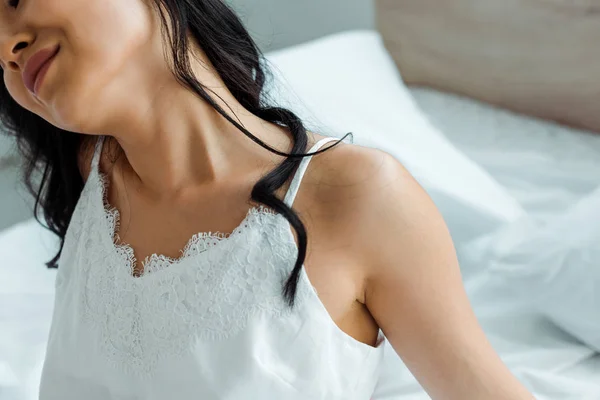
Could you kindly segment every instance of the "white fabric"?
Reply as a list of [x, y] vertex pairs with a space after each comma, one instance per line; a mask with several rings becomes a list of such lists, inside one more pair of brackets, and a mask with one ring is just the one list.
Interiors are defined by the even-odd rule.
[[[126, 245], [112, 243], [119, 219], [114, 210], [106, 210], [104, 204], [105, 182], [97, 167], [100, 146], [98, 145], [91, 172], [69, 226], [56, 281], [56, 301], [40, 388], [40, 400], [101, 400], [125, 398], [235, 400], [242, 398], [270, 399], [370, 399], [378, 379], [385, 341], [381, 334], [377, 348], [358, 342], [339, 329], [322, 305], [303, 268], [294, 308], [289, 308], [282, 294], [283, 285], [295, 264], [297, 249], [291, 227], [284, 217], [261, 206], [251, 208], [245, 218], [231, 234], [204, 233], [194, 236], [178, 260], [154, 255], [146, 261], [143, 276], [133, 277], [133, 250]], [[304, 158], [286, 195], [287, 204], [291, 206], [310, 158]], [[310, 148], [311, 153], [335, 138], [325, 138]]]
[[512, 295], [519, 299], [522, 303], [543, 313], [564, 329], [591, 346], [600, 352], [600, 186], [599, 189], [573, 206], [565, 213], [541, 222], [528, 218], [509, 224], [504, 228], [474, 243], [467, 253], [471, 258], [471, 262], [485, 260], [489, 263], [492, 279], [504, 282]]
[[[427, 175], [430, 182], [425, 184], [450, 224], [453, 236], [473, 239], [495, 229], [506, 221], [518, 221], [524, 214], [540, 217], [556, 215], [582, 196], [592, 192], [600, 163], [600, 143], [578, 132], [514, 115], [474, 102], [432, 91], [411, 88], [410, 93], [438, 129], [438, 133], [428, 130], [419, 136], [421, 125], [410, 125], [415, 118], [404, 114], [407, 90], [396, 77], [386, 80], [395, 73], [386, 54], [382, 53], [377, 35], [372, 32], [356, 32], [334, 36], [312, 44], [273, 54], [275, 62], [308, 102], [293, 108], [317, 107], [310, 113], [336, 126], [336, 134], [354, 130], [356, 144], [371, 133], [384, 150], [388, 139], [390, 152], [411, 163], [410, 169], [422, 178]], [[540, 313], [525, 308], [520, 300], [511, 295], [505, 282], [496, 279], [487, 272], [487, 260], [475, 265], [463, 264], [465, 284], [480, 321], [496, 349], [516, 375], [542, 400], [600, 399], [600, 356], [559, 329]], [[30, 220], [0, 235], [0, 400], [31, 400], [36, 398], [51, 313], [55, 272], [46, 270], [41, 264], [53, 255], [51, 236]], [[376, 400], [412, 400], [429, 398], [386, 343], [384, 372], [376, 390]], [[485, 173], [471, 173], [464, 181], [460, 174], [472, 167]], [[494, 215], [491, 219], [483, 215], [483, 220], [494, 222], [481, 226], [482, 209]], [[435, 157], [427, 157], [428, 144], [437, 149]], [[469, 242], [463, 241], [461, 247], [460, 258]], [[420, 149], [419, 157], [411, 157], [410, 153]], [[400, 139], [406, 141], [405, 146], [397, 145]], [[451, 218], [455, 211], [462, 218]], [[442, 134], [458, 147], [451, 146]], [[486, 188], [487, 193], [479, 193], [479, 188]]]
[[47, 342], [54, 301], [54, 291], [55, 271], [46, 269], [43, 263], [51, 259], [54, 254], [57, 243], [50, 232], [42, 229], [36, 221], [30, 220], [0, 233], [0, 400], [32, 400], [37, 398], [41, 369]]
[[[432, 122], [463, 154], [483, 168], [515, 198], [528, 215], [539, 220], [562, 213], [579, 199], [591, 193], [600, 184], [600, 135], [573, 129], [561, 125], [516, 114], [469, 99], [422, 88], [412, 88], [411, 92], [416, 102]], [[503, 202], [491, 202], [490, 207], [503, 208]]]

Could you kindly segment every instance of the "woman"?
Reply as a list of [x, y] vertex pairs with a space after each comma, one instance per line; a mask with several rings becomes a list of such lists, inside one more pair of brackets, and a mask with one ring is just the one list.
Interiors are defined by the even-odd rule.
[[[54, 315], [40, 389], [40, 399], [369, 399], [374, 391], [382, 358], [383, 342], [387, 339], [434, 399], [531, 399], [495, 354], [476, 321], [465, 294], [451, 240], [440, 215], [421, 188], [391, 155], [308, 132], [292, 111], [268, 106], [263, 91], [266, 74], [260, 53], [235, 14], [220, 0], [7, 0], [2, 6], [0, 26], [1, 60], [4, 76], [1, 116], [6, 130], [16, 136], [27, 163], [26, 176], [49, 227], [61, 240], [61, 250], [48, 266], [58, 269]], [[41, 183], [34, 183], [33, 170], [42, 170]]]

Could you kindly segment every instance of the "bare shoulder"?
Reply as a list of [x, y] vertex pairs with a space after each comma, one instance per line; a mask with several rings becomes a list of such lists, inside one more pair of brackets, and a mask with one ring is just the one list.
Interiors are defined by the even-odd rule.
[[[388, 153], [382, 150], [349, 143], [341, 142], [329, 151], [322, 153], [323, 157], [315, 157], [315, 163], [319, 166], [314, 170], [318, 169], [323, 173], [319, 174], [319, 178], [329, 183], [337, 183], [341, 185], [352, 185], [360, 182], [367, 183], [367, 181], [372, 181], [373, 175], [382, 172], [382, 168], [390, 167], [390, 163], [394, 163], [401, 168], [401, 165], [395, 158]], [[322, 147], [328, 147], [331, 143], [327, 143]]]
[[531, 398], [503, 364], [486, 338], [472, 309], [461, 278], [460, 269], [453, 243], [443, 218], [426, 192], [396, 158], [386, 152], [346, 144], [320, 160], [321, 169], [316, 174], [328, 185], [323, 185], [325, 215], [333, 215], [330, 220], [336, 231], [326, 235], [326, 241], [334, 240], [338, 253], [344, 256], [344, 272], [355, 266], [354, 274], [359, 290], [356, 299], [363, 303], [396, 352], [433, 397], [469, 398], [469, 393], [482, 393], [476, 398], [485, 398], [487, 393], [507, 393], [506, 398], [522, 399]]
[[413, 177], [397, 158], [384, 150], [346, 143], [341, 143], [330, 150], [315, 157], [311, 180], [317, 186], [316, 201], [324, 207], [324, 212], [342, 215], [357, 222], [365, 223], [367, 219], [375, 217], [378, 213], [383, 212], [382, 207], [389, 206], [399, 207], [398, 201], [405, 196], [423, 194], [422, 190]]
[[337, 148], [333, 148], [330, 154], [319, 159], [315, 167], [314, 174], [318, 189], [315, 193], [321, 218], [328, 222], [330, 230], [336, 232], [350, 247], [362, 253], [356, 256], [363, 258], [371, 263], [384, 253], [381, 248], [396, 248], [405, 247], [406, 253], [412, 248], [414, 243], [426, 236], [436, 240], [439, 245], [452, 253], [453, 246], [443, 218], [427, 193], [397, 158], [385, 151], [353, 144], [342, 144]]

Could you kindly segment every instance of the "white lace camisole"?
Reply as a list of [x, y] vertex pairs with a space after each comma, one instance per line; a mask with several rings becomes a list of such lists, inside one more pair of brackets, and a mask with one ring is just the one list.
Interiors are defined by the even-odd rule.
[[[145, 262], [142, 276], [132, 276], [133, 252], [129, 246], [117, 243], [118, 213], [105, 207], [105, 178], [98, 168], [104, 136], [97, 141], [91, 170], [67, 231], [56, 282], [55, 305], [40, 387], [40, 400], [185, 400], [234, 400], [251, 399], [304, 400], [311, 399], [370, 400], [375, 389], [383, 360], [384, 338], [381, 333], [376, 348], [359, 342], [342, 331], [330, 317], [303, 269], [299, 283], [295, 308], [289, 308], [282, 295], [282, 288], [294, 265], [298, 252], [291, 226], [285, 218], [263, 206], [253, 207], [235, 230], [229, 234], [199, 233], [190, 240], [179, 259], [153, 255]], [[291, 207], [310, 157], [303, 159], [283, 200]], [[309, 149], [315, 152], [322, 144], [338, 138], [324, 138]]]

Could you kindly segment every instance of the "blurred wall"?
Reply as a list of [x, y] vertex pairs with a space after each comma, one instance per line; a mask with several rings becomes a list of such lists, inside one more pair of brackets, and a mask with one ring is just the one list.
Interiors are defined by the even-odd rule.
[[374, 13], [373, 0], [227, 0], [241, 16], [250, 32], [264, 51], [276, 49], [311, 40], [328, 34], [351, 29], [361, 29], [374, 28]]
[[[352, 29], [374, 28], [374, 15], [372, 0], [226, 0], [234, 7], [261, 48], [265, 52], [312, 40], [329, 34]], [[32, 200], [20, 185], [12, 143], [0, 135], [0, 230], [32, 216]]]
[[4, 228], [20, 221], [32, 215], [32, 201], [31, 196], [25, 194], [25, 191], [20, 183], [18, 166], [18, 161], [13, 142], [4, 136], [0, 135], [0, 231]]

